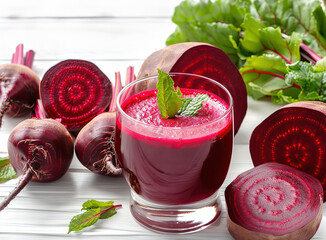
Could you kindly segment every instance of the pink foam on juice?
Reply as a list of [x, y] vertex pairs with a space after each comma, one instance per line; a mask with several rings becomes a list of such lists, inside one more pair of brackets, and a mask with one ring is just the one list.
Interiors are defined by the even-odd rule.
[[228, 110], [229, 106], [219, 97], [206, 91], [189, 89], [181, 89], [184, 97], [193, 97], [200, 93], [208, 94], [211, 98], [203, 103], [203, 107], [196, 116], [177, 116], [171, 119], [162, 119], [156, 100], [156, 90], [150, 90], [139, 93], [128, 99], [122, 104], [122, 108], [128, 117], [117, 116], [116, 141], [116, 149], [119, 160], [124, 170], [125, 176], [132, 188], [141, 196], [147, 200], [162, 204], [189, 204], [207, 198], [217, 191], [225, 179], [230, 163], [233, 141], [233, 127], [231, 114]]

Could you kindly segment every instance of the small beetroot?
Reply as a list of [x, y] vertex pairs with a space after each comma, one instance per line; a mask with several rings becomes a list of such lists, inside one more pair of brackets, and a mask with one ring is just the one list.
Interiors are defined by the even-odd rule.
[[[117, 71], [115, 85], [112, 95], [112, 102], [110, 105], [109, 112], [101, 113], [84, 126], [78, 134], [75, 143], [75, 152], [77, 157], [82, 164], [91, 171], [102, 175], [115, 176], [120, 175], [122, 171], [115, 155], [114, 136], [116, 121], [116, 103], [118, 94], [122, 87], [120, 73]], [[127, 72], [126, 85], [135, 79], [133, 67], [128, 67]]]
[[266, 163], [240, 174], [233, 182], [228, 185], [225, 191], [225, 197], [228, 211], [227, 222], [229, 233], [237, 240], [260, 240], [264, 239], [283, 240], [309, 240], [314, 235], [318, 228], [322, 218], [323, 204], [323, 190], [319, 181], [312, 176], [294, 168], [280, 163]]
[[31, 50], [26, 53], [25, 61], [24, 62], [23, 45], [19, 44], [16, 49], [16, 51], [13, 56], [11, 64], [4, 64], [0, 65], [0, 91], [1, 95], [0, 104], [1, 107], [0, 112], [0, 127], [2, 123], [2, 118], [4, 114], [14, 117], [22, 116], [27, 114], [31, 112], [39, 95], [39, 88], [40, 80], [38, 76], [32, 71], [30, 67], [32, 66], [34, 56], [34, 52]]
[[70, 134], [62, 124], [52, 119], [26, 119], [17, 125], [12, 131], [8, 139], [8, 151], [11, 164], [19, 175], [23, 175], [20, 182], [4, 201], [0, 203], [0, 211], [6, 207], [9, 203], [26, 185], [30, 180], [40, 182], [49, 182], [54, 181], [62, 177], [67, 172], [73, 157], [73, 140]]
[[70, 59], [58, 63], [49, 69], [45, 74], [41, 82], [40, 89], [40, 95], [45, 112], [49, 118], [57, 119], [61, 119], [62, 124], [66, 126], [69, 131], [78, 131], [97, 115], [105, 111], [109, 106], [112, 96], [112, 85], [110, 80], [96, 65], [88, 61]]
[[256, 127], [251, 136], [250, 141], [250, 152], [254, 166], [269, 162], [276, 162], [283, 163], [303, 171], [319, 179], [324, 189], [324, 199], [326, 199], [326, 109], [326, 103], [314, 101], [303, 101], [301, 102], [291, 103], [276, 111], [268, 117]]

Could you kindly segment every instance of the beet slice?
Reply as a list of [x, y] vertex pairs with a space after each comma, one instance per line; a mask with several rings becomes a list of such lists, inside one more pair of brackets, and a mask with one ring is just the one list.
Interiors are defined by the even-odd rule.
[[[237, 68], [224, 51], [210, 44], [194, 42], [187, 42], [185, 43], [180, 43], [168, 46], [153, 53], [144, 61], [138, 74], [138, 78], [144, 77], [157, 74], [157, 68], [165, 72], [182, 72], [195, 74], [205, 76], [215, 80], [219, 82], [228, 89], [232, 96], [234, 101], [234, 124], [235, 134], [238, 131], [247, 111], [247, 93], [245, 84]], [[190, 83], [185, 79], [172, 79], [176, 82], [183, 80], [184, 84], [179, 86], [189, 86]]]
[[112, 94], [112, 85], [110, 80], [96, 65], [88, 61], [74, 59], [70, 59], [58, 63], [49, 69], [45, 74], [41, 82], [40, 89], [40, 95], [43, 105], [48, 117], [55, 119], [61, 119], [62, 124], [66, 126], [69, 131], [78, 131], [92, 119], [99, 114], [105, 111], [111, 102]]
[[283, 163], [296, 168], [316, 177], [322, 184], [324, 191], [324, 201], [326, 198], [326, 111], [326, 103], [315, 101], [303, 101], [286, 105], [273, 113], [255, 128], [251, 136], [249, 144], [250, 152], [254, 166], [269, 162], [276, 162]]
[[322, 219], [323, 203], [323, 189], [318, 179], [306, 173], [284, 164], [276, 163], [266, 163], [251, 169], [241, 174], [232, 182], [227, 187], [225, 191], [225, 197], [228, 211], [227, 222], [229, 233], [236, 239], [240, 240], [249, 239], [253, 240], [270, 239], [278, 240], [281, 239], [288, 240], [293, 239], [308, 240], [314, 235], [318, 228]]

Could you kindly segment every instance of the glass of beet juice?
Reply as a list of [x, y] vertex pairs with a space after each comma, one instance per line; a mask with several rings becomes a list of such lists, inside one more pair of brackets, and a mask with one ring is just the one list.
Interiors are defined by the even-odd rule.
[[216, 81], [206, 77], [184, 73], [169, 73], [174, 82], [174, 87], [178, 86], [183, 94], [182, 97], [193, 97], [200, 93], [209, 95], [209, 99], [202, 103], [202, 109], [198, 111], [197, 116], [186, 116], [178, 115], [170, 119], [163, 119], [158, 106], [156, 84], [158, 80], [157, 76], [151, 76], [136, 80], [123, 88], [118, 97], [115, 143], [116, 151], [125, 178], [131, 188], [130, 210], [133, 216], [140, 224], [154, 231], [172, 233], [185, 233], [198, 231], [205, 228], [218, 219], [221, 211], [221, 205], [218, 191], [226, 177], [231, 159], [233, 144], [233, 100], [226, 88]]

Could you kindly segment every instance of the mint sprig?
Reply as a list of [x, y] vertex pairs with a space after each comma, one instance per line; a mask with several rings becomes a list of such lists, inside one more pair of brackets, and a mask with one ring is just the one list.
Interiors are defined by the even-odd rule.
[[7, 157], [0, 157], [0, 183], [14, 178], [17, 176], [15, 171], [10, 162], [10, 159]]
[[158, 91], [157, 92], [157, 96], [158, 106], [161, 112], [161, 116], [166, 119], [175, 117], [179, 110], [181, 108], [183, 103], [182, 104], [181, 98], [182, 94], [179, 88], [178, 87], [176, 91], [174, 87], [174, 82], [173, 80], [168, 73], [166, 73], [158, 69], [158, 81], [156, 87]]
[[196, 97], [192, 98], [184, 98], [182, 99], [183, 105], [181, 109], [180, 109], [178, 113], [179, 115], [188, 116], [196, 116], [199, 110], [202, 109], [202, 105], [204, 101], [208, 100], [209, 96], [206, 94], [197, 94]]
[[104, 202], [95, 200], [88, 200], [82, 205], [82, 209], [80, 210], [84, 210], [86, 211], [73, 217], [70, 222], [68, 234], [73, 231], [79, 231], [86, 227], [88, 227], [94, 224], [99, 220], [97, 219], [105, 219], [110, 217], [116, 214], [116, 208], [118, 208], [122, 206], [123, 205], [114, 205], [113, 201]]
[[157, 97], [158, 107], [160, 110], [162, 118], [166, 119], [173, 118], [177, 115], [190, 116], [195, 116], [202, 107], [202, 103], [210, 97], [206, 94], [198, 94], [193, 98], [182, 98], [182, 93], [179, 87], [175, 89], [173, 80], [169, 74], [162, 71], [158, 69], [158, 81], [156, 86], [157, 90]]

